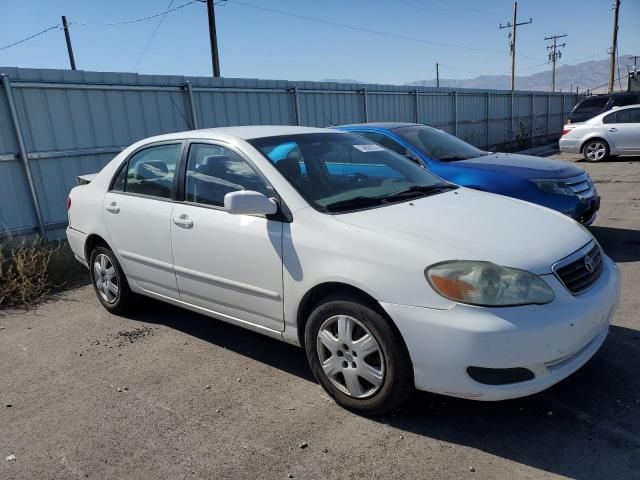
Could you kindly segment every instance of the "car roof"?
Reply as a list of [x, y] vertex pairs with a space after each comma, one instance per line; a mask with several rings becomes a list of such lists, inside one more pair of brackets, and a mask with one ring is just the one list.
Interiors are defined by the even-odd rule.
[[144, 139], [145, 143], [150, 142], [165, 141], [185, 139], [230, 139], [232, 138], [245, 140], [259, 138], [284, 135], [305, 134], [316, 133], [314, 134], [331, 133], [337, 133], [333, 130], [324, 128], [306, 127], [282, 125], [262, 125], [258, 126], [242, 126], [213, 128], [184, 131], [160, 135]]
[[348, 124], [335, 126], [335, 128], [355, 128], [362, 127], [379, 128], [389, 130], [391, 130], [403, 127], [423, 125], [418, 123], [396, 122], [370, 122], [368, 123], [364, 123]]

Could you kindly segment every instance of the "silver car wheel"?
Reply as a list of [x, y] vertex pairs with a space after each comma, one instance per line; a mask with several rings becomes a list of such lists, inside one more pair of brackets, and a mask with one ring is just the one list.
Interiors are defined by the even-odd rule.
[[334, 386], [347, 395], [354, 398], [366, 398], [376, 393], [382, 386], [385, 373], [385, 361], [380, 345], [371, 332], [359, 320], [347, 315], [337, 315], [329, 318], [322, 323], [317, 335], [317, 351], [321, 366], [325, 374]]
[[601, 160], [605, 157], [606, 153], [606, 147], [603, 143], [599, 142], [594, 142], [588, 144], [585, 148], [585, 152], [588, 159], [593, 161], [597, 161]]
[[115, 267], [107, 255], [101, 253], [96, 256], [93, 266], [94, 280], [97, 290], [101, 296], [107, 303], [112, 304], [117, 301], [119, 293], [118, 277], [116, 273]]

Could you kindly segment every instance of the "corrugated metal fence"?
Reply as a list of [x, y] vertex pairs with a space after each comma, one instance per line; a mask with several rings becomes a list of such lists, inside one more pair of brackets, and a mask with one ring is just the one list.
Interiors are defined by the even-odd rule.
[[142, 138], [163, 133], [199, 128], [253, 124], [295, 124], [315, 126], [372, 121], [402, 121], [426, 123], [452, 133], [481, 148], [490, 148], [558, 137], [566, 115], [576, 102], [576, 94], [509, 91], [330, 83], [149, 75], [61, 70], [0, 68], [3, 79], [0, 95], [0, 229], [19, 234], [39, 230], [51, 231], [49, 237], [59, 236], [66, 220], [65, 199], [78, 174], [97, 172], [122, 148]]

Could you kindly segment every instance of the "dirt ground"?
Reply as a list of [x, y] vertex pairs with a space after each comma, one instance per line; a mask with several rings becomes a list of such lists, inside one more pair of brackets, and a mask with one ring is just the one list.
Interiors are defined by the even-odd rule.
[[[99, 305], [89, 285], [58, 296], [36, 310], [0, 312], [0, 479], [98, 478], [141, 479], [219, 478], [262, 479], [295, 478], [305, 479], [550, 478], [562, 477], [604, 479], [640, 478], [640, 158], [623, 158], [598, 164], [579, 163], [593, 176], [602, 197], [602, 208], [592, 230], [612, 258], [622, 267], [623, 299], [604, 347], [583, 369], [546, 392], [524, 399], [485, 404], [417, 392], [405, 407], [383, 418], [365, 418], [336, 407], [310, 375], [302, 350], [196, 314], [148, 300], [139, 313], [128, 318], [111, 316]], [[555, 155], [561, 161], [579, 160], [577, 156]]]

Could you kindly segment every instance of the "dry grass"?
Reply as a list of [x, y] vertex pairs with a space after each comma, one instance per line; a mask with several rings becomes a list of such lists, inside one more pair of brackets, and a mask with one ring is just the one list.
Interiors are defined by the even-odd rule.
[[17, 239], [6, 237], [0, 241], [0, 308], [11, 307], [31, 308], [41, 302], [50, 294], [86, 282], [87, 275], [86, 271], [75, 259], [67, 243], [61, 242], [47, 244], [39, 240]]

